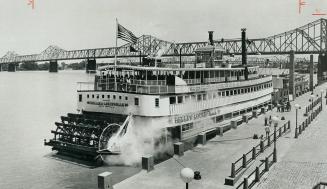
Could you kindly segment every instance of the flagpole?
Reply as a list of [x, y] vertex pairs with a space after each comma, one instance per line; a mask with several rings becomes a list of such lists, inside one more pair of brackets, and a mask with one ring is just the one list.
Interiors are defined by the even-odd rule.
[[114, 68], [114, 75], [115, 89], [117, 92], [117, 83], [116, 76], [117, 78], [116, 74], [117, 75], [116, 71], [117, 61], [117, 44], [118, 28], [118, 21], [116, 17], [116, 31], [115, 46], [115, 53]]

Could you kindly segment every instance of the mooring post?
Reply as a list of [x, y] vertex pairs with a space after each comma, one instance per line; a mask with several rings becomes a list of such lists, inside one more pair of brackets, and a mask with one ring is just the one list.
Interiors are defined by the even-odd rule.
[[270, 136], [269, 134], [268, 136], [268, 146], [270, 146], [271, 145]]
[[244, 178], [243, 187], [243, 189], [248, 189], [248, 178]]
[[279, 137], [283, 136], [282, 135], [282, 129], [283, 128], [279, 127]]
[[255, 160], [256, 158], [256, 149], [257, 148], [253, 147], [252, 152], [252, 159]]
[[264, 151], [264, 141], [262, 140], [260, 140], [260, 152], [263, 153]]
[[110, 172], [104, 172], [98, 175], [98, 189], [113, 189], [112, 177], [112, 173]]
[[242, 161], [243, 159], [242, 166], [244, 168], [246, 168], [246, 164], [247, 160], [246, 159], [246, 155], [244, 153], [243, 156]]
[[284, 129], [284, 134], [286, 131], [286, 123], [283, 125]]
[[232, 163], [231, 168], [231, 177], [234, 178], [235, 178], [236, 174], [235, 169], [235, 163]]
[[267, 156], [265, 159], [265, 171], [268, 172], [269, 170], [269, 161]]
[[149, 172], [153, 170], [154, 168], [154, 159], [152, 155], [145, 155], [143, 156], [142, 157], [142, 169], [148, 170], [146, 171]]
[[255, 172], [255, 182], [259, 182], [260, 180], [260, 172], [259, 167], [256, 167]]

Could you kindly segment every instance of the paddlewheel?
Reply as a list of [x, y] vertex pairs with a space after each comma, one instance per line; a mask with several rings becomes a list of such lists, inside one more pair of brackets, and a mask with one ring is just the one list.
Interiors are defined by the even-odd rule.
[[[54, 138], [48, 141], [44, 140], [44, 144], [48, 146], [52, 146], [52, 150], [56, 150], [59, 154], [73, 157], [89, 161], [94, 161], [98, 163], [102, 163], [101, 153], [110, 154], [112, 153], [106, 149], [107, 142], [112, 136], [114, 134], [118, 132], [121, 126], [126, 120], [128, 116], [124, 115], [107, 114], [83, 112], [82, 114], [76, 114], [68, 113], [67, 116], [61, 116], [61, 122], [55, 122], [56, 129], [50, 132], [54, 134]], [[118, 153], [115, 152], [111, 154]]]

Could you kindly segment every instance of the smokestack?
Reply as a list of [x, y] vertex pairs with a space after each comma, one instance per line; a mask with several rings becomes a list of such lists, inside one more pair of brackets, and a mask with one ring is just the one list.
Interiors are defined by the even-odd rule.
[[242, 33], [241, 32], [242, 40], [242, 65], [247, 65], [247, 55], [246, 40], [246, 28], [243, 28], [241, 29]]
[[213, 31], [208, 31], [209, 35], [209, 43], [210, 45], [214, 45], [213, 40]]

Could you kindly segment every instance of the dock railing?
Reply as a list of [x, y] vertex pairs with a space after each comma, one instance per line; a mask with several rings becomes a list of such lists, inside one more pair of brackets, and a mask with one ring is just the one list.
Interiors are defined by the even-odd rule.
[[241, 157], [231, 164], [231, 173], [230, 177], [233, 178], [237, 177], [240, 172], [247, 167], [247, 165], [254, 161], [259, 154], [264, 152], [265, 150], [271, 146], [273, 141], [276, 140], [276, 141], [284, 134], [288, 131], [290, 130], [290, 121], [287, 121], [274, 132], [267, 137], [263, 140], [261, 140], [259, 144], [255, 146]]
[[295, 133], [294, 137], [296, 138], [303, 133], [308, 126], [310, 126], [311, 122], [317, 117], [322, 110], [322, 106], [321, 104], [318, 108], [314, 108], [320, 103], [321, 103], [321, 97], [319, 98], [313, 102], [308, 106], [306, 107], [306, 111], [305, 116], [306, 114], [307, 118], [295, 128]]
[[319, 183], [315, 185], [312, 189], [327, 189], [327, 182], [319, 182]]
[[275, 152], [276, 153], [278, 152], [274, 151], [268, 155], [255, 169], [255, 170], [251, 172], [248, 176], [244, 177], [244, 180], [235, 188], [238, 189], [251, 189], [256, 183], [260, 181], [260, 179], [265, 173], [269, 171], [269, 169], [275, 162], [273, 157]]

